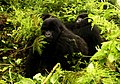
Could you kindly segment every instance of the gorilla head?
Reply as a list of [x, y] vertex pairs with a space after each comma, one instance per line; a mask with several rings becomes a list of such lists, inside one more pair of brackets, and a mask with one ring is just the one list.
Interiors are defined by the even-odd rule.
[[[93, 19], [89, 18], [88, 19], [88, 14], [86, 13], [80, 13], [82, 14], [78, 15], [76, 19], [74, 24], [81, 26], [87, 25], [91, 23], [92, 23]], [[89, 19], [90, 21], [91, 22], [88, 21]]]
[[78, 15], [75, 21], [77, 23], [82, 22], [86, 17], [87, 19], [88, 15], [87, 13], [83, 13], [79, 15]]
[[60, 34], [62, 30], [62, 26], [61, 28], [62, 24], [61, 26], [62, 23], [58, 20], [54, 18], [49, 18], [51, 19], [46, 19], [43, 23], [41, 28], [43, 36], [44, 35], [45, 35], [47, 42], [54, 42], [58, 39]]

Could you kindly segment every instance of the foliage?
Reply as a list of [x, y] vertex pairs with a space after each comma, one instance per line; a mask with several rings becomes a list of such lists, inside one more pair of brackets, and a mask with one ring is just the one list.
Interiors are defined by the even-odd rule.
[[[24, 84], [28, 83], [33, 84], [41, 84], [39, 83], [46, 84], [52, 84], [50, 83], [57, 84], [89, 84], [102, 84], [100, 83], [107, 84], [119, 84], [120, 82], [120, 28], [120, 9], [116, 2], [105, 0], [106, 2], [102, 0], [49, 0], [2, 0], [0, 3], [0, 73], [0, 83], [3, 84], [9, 83], [11, 84], [15, 83], [16, 84]], [[69, 71], [65, 71], [60, 68], [59, 62], [47, 76], [42, 76], [41, 73], [37, 74], [32, 78], [34, 79], [27, 78], [23, 78], [24, 74], [23, 72], [22, 74], [24, 61], [27, 55], [29, 55], [28, 50], [32, 48], [34, 53], [34, 50], [36, 50], [41, 54], [42, 52], [43, 44], [47, 44], [44, 40], [44, 36], [41, 35], [41, 23], [43, 22], [41, 18], [39, 17], [44, 13], [49, 13], [59, 18], [63, 21], [73, 22], [77, 16], [78, 15], [83, 12], [87, 12], [89, 15], [89, 17], [93, 19], [93, 25], [96, 24], [99, 28], [101, 33], [101, 37], [105, 39], [107, 41], [102, 43], [103, 44], [100, 50], [98, 47], [98, 51], [93, 57], [92, 55], [91, 61], [88, 66], [84, 70], [80, 69], [79, 64], [79, 59], [78, 61], [78, 65], [72, 67], [77, 70], [77, 72]], [[69, 62], [73, 62], [77, 60], [73, 59]], [[100, 1], [102, 2], [97, 2]]]

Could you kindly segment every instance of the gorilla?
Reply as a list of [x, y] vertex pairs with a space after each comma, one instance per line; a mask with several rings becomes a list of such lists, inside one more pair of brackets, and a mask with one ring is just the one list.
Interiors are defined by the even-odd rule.
[[[96, 47], [96, 46], [101, 47], [102, 39], [100, 36], [100, 32], [97, 26], [98, 25], [94, 25], [92, 28], [92, 21], [94, 21], [90, 18], [88, 18], [88, 14], [86, 13], [80, 13], [82, 14], [78, 15], [75, 21], [71, 23], [65, 22], [64, 21], [65, 26], [75, 34], [83, 38], [87, 44], [88, 46], [88, 55], [91, 56], [95, 54], [97, 52]], [[54, 16], [49, 15], [51, 14], [43, 14], [42, 17], [43, 21], [48, 18], [53, 18]], [[90, 21], [91, 22], [88, 21], [89, 19]]]
[[[39, 52], [35, 51], [32, 55], [28, 57], [26, 62], [25, 65], [25, 76], [27, 77], [31, 77], [35, 75], [35, 74], [39, 72], [44, 73], [47, 71], [48, 71], [48, 72], [52, 70], [52, 69], [56, 63], [60, 63], [62, 68], [63, 69], [67, 70], [71, 70], [71, 64], [68, 63], [68, 61], [72, 59], [72, 55], [73, 53], [77, 53], [81, 52], [84, 55], [88, 55], [88, 47], [86, 42], [79, 36], [75, 34], [66, 28], [65, 26], [59, 19], [55, 18], [46, 18], [43, 23], [41, 28], [42, 34], [46, 37], [45, 40], [48, 44], [45, 44], [43, 50], [42, 54], [40, 55], [36, 54]], [[85, 65], [83, 66], [79, 66], [81, 67], [85, 67]], [[67, 55], [67, 58], [64, 56]]]
[[[97, 46], [101, 47], [102, 40], [100, 36], [100, 32], [97, 26], [95, 24], [92, 28], [92, 21], [94, 21], [90, 18], [88, 18], [88, 14], [84, 13], [83, 13], [79, 15], [73, 24], [66, 24], [67, 29], [68, 28], [77, 35], [83, 38], [87, 44], [88, 46], [88, 52], [89, 50], [88, 55], [92, 56], [93, 55], [97, 52], [96, 47]], [[87, 20], [92, 20], [90, 22]]]

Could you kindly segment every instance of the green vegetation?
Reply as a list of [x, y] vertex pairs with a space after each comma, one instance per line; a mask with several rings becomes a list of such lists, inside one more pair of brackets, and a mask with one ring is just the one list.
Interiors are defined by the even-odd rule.
[[[120, 9], [118, 5], [107, 2], [99, 2], [96, 0], [8, 0], [0, 0], [0, 84], [54, 84], [120, 84]], [[96, 24], [99, 28], [101, 31], [101, 37], [105, 38], [107, 41], [103, 43], [102, 47], [100, 50], [98, 47], [98, 51], [91, 59], [91, 61], [88, 66], [84, 69], [76, 72], [70, 71], [66, 71], [62, 70], [59, 63], [55, 66], [51, 72], [46, 76], [42, 76], [41, 73], [36, 74], [33, 78], [33, 79], [23, 77], [24, 73], [23, 72], [23, 66], [24, 60], [27, 56], [30, 53], [26, 53], [27, 50], [33, 48], [33, 53], [35, 49], [39, 51], [39, 54], [43, 53], [42, 52], [42, 45], [46, 43], [47, 42], [43, 41], [44, 37], [41, 34], [40, 28], [43, 21], [40, 17], [43, 13], [49, 13], [59, 18], [63, 21], [74, 21], [77, 16], [78, 15], [85, 11], [86, 11], [93, 20], [93, 25]]]

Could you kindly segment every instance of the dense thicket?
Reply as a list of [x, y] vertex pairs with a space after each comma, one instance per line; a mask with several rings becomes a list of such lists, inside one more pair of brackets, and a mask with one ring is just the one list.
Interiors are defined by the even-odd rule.
[[[115, 3], [111, 2], [106, 2], [102, 0], [96, 1], [98, 0], [8, 0], [2, 0], [0, 3], [0, 83], [6, 84], [5, 83], [25, 84], [26, 82], [30, 82], [31, 84], [40, 83], [47, 83], [47, 84], [51, 83], [60, 84], [58, 83], [83, 84], [89, 83], [94, 84], [98, 83], [109, 84], [119, 84], [120, 82], [120, 14], [119, 5]], [[96, 47], [99, 51], [90, 59], [91, 61], [86, 68], [82, 70], [78, 67], [81, 61], [80, 60], [72, 59], [72, 63], [76, 62], [77, 60], [77, 64], [72, 67], [78, 71], [78, 72], [67, 71], [61, 70], [59, 62], [55, 67], [54, 66], [52, 71], [47, 74], [43, 76], [40, 73], [33, 77], [34, 80], [28, 78], [24, 78], [24, 72], [23, 74], [24, 64], [24, 60], [25, 60], [27, 56], [32, 55], [27, 51], [31, 50], [34, 54], [34, 51], [38, 51], [40, 55], [42, 52], [43, 44], [47, 44], [46, 43], [43, 39], [45, 38], [44, 37], [41, 33], [42, 18], [40, 18], [43, 13], [49, 13], [54, 16], [58, 17], [60, 19], [64, 22], [74, 22], [77, 16], [82, 12], [86, 12], [88, 13], [88, 17], [93, 19], [93, 21], [92, 25], [96, 24], [100, 30], [100, 32], [101, 38], [105, 38], [106, 42], [103, 42], [102, 45], [101, 49], [100, 49]], [[81, 55], [82, 54], [78, 53], [77, 56]], [[77, 54], [73, 54], [73, 59], [75, 55]]]

